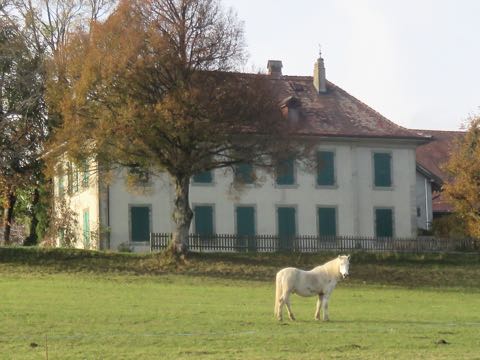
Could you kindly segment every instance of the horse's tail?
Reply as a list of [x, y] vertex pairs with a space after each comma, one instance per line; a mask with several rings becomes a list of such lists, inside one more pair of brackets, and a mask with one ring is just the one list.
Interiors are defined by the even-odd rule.
[[281, 272], [278, 272], [276, 275], [276, 291], [275, 300], [274, 311], [274, 315], [277, 316], [279, 315], [279, 312], [280, 298], [282, 294], [282, 279]]

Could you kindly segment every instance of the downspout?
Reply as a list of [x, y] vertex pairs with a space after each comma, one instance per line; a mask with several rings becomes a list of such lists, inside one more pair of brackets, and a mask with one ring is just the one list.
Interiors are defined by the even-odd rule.
[[429, 214], [428, 197], [428, 190], [427, 179], [426, 177], [424, 181], [425, 187], [425, 202], [426, 212], [425, 210], [426, 216], [426, 229], [427, 231], [430, 230], [430, 223]]
[[107, 185], [106, 193], [107, 197], [107, 229], [108, 227], [107, 236], [107, 248], [110, 249], [111, 243], [111, 237], [110, 218], [110, 187], [111, 186]]

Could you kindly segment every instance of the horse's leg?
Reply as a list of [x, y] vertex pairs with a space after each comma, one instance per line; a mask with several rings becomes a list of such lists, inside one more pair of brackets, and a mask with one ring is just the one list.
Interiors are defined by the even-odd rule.
[[322, 303], [321, 295], [319, 293], [316, 305], [316, 309], [315, 316], [314, 315], [315, 320], [320, 320], [320, 311]]
[[279, 272], [276, 277], [276, 284], [275, 299], [274, 314], [276, 318], [280, 321], [282, 321], [283, 316], [282, 315], [283, 311], [282, 282], [281, 275]]
[[276, 314], [275, 314], [278, 320], [281, 321], [283, 320], [283, 312], [284, 300], [283, 296], [280, 296], [276, 305]]
[[328, 308], [328, 299], [329, 299], [328, 295], [325, 295], [321, 296], [322, 309], [323, 313], [323, 321], [329, 321]]
[[291, 320], [295, 320], [295, 317], [291, 309], [290, 302], [290, 293], [286, 292], [283, 296], [284, 302], [286, 306], [288, 313], [289, 317]]

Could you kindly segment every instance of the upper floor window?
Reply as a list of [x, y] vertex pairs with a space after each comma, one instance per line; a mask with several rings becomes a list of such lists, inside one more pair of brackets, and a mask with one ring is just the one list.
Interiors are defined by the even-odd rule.
[[88, 161], [85, 160], [82, 165], [82, 186], [84, 189], [89, 187], [89, 173], [90, 169], [89, 166]]
[[235, 166], [234, 171], [235, 181], [245, 184], [253, 184], [255, 179], [254, 169], [252, 164], [244, 163]]
[[334, 156], [334, 152], [330, 151], [319, 151], [317, 154], [317, 185], [322, 186], [331, 186], [335, 185], [335, 179]]
[[279, 185], [294, 185], [295, 183], [295, 171], [294, 166], [295, 160], [292, 158], [281, 161], [278, 165], [276, 171], [276, 184]]
[[392, 187], [392, 167], [391, 160], [392, 158], [391, 153], [373, 153], [374, 165], [374, 187]]
[[205, 171], [194, 175], [193, 178], [193, 182], [197, 184], [211, 184], [213, 181], [213, 175], [211, 170], [207, 171]]
[[58, 195], [59, 197], [63, 197], [65, 192], [64, 177], [63, 173], [58, 176]]

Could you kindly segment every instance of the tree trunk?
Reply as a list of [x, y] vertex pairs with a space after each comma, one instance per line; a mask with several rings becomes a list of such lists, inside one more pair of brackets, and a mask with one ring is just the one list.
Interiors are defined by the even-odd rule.
[[175, 227], [172, 235], [171, 250], [176, 254], [185, 254], [188, 249], [188, 240], [189, 230], [193, 214], [189, 204], [189, 193], [190, 177], [186, 176], [181, 177], [177, 176], [173, 177], [175, 188], [173, 219]]
[[38, 187], [35, 187], [33, 195], [30, 213], [30, 222], [29, 233], [28, 237], [24, 240], [24, 246], [33, 246], [37, 244], [38, 240], [36, 231], [38, 223], [37, 212], [38, 205], [40, 200], [40, 193]]
[[4, 232], [3, 241], [4, 245], [9, 245], [11, 241], [10, 240], [11, 228], [13, 220], [13, 212], [16, 201], [16, 196], [14, 191], [10, 189], [7, 193], [4, 204], [4, 215], [3, 224]]

